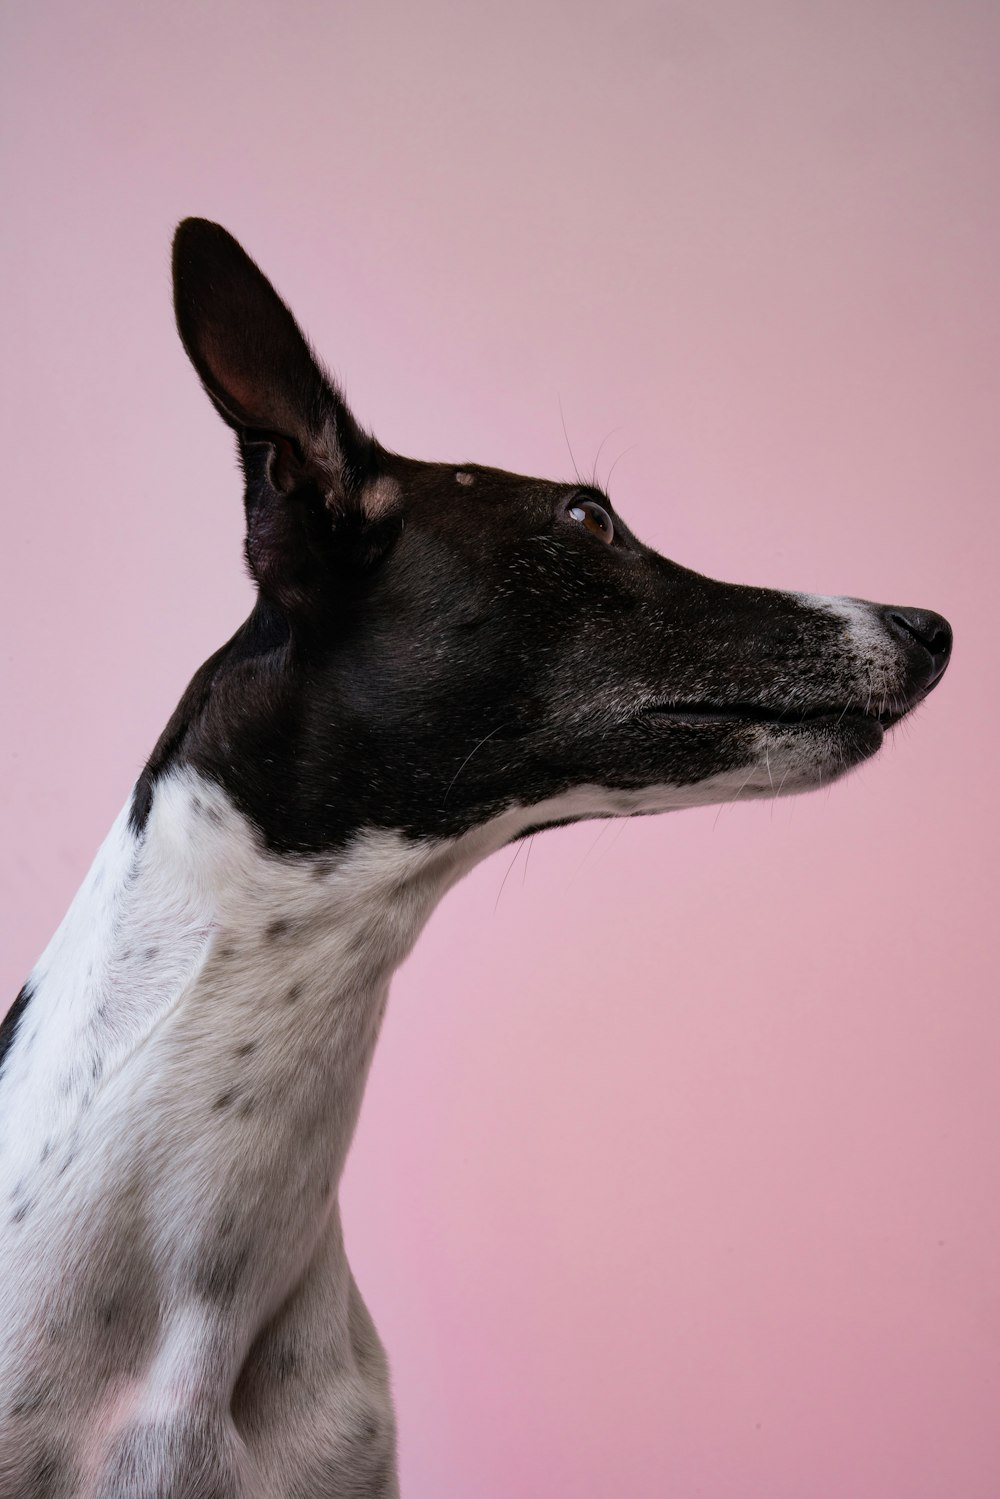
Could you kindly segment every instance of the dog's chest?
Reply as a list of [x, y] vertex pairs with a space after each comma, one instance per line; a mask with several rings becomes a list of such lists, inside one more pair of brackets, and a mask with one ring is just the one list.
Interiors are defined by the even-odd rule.
[[[168, 1410], [178, 1384], [228, 1397], [264, 1327], [292, 1298], [298, 1318], [327, 1329], [328, 1346], [315, 1367], [351, 1367], [347, 1261], [329, 1252], [337, 1187], [383, 1011], [388, 980], [452, 873], [448, 859], [385, 834], [362, 837], [338, 860], [291, 860], [268, 855], [222, 794], [187, 774], [162, 787], [141, 844], [119, 818], [62, 926], [31, 977], [31, 993], [0, 1080], [0, 1385], [25, 1391], [19, 1406], [26, 1436], [41, 1423], [40, 1391], [55, 1401], [78, 1449], [90, 1424], [134, 1417], [135, 1400]], [[259, 1374], [241, 1385], [247, 1413], [271, 1399]], [[328, 1261], [328, 1274], [308, 1279], [318, 1253]]]

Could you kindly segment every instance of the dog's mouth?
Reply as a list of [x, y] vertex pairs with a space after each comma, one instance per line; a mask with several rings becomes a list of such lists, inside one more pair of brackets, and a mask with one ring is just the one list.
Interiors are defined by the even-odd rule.
[[869, 726], [876, 725], [884, 729], [890, 727], [902, 718], [912, 705], [893, 704], [875, 709], [856, 703], [838, 704], [822, 704], [807, 708], [791, 708], [781, 709], [757, 703], [738, 702], [721, 705], [698, 702], [649, 704], [641, 710], [641, 717], [673, 721], [683, 724], [726, 724], [743, 725], [751, 723], [776, 728], [807, 726], [818, 728], [832, 728], [862, 724]]

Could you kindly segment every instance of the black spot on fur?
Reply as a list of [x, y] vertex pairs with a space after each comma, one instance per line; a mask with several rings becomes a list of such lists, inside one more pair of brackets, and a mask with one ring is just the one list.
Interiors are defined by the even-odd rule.
[[239, 1382], [238, 1393], [248, 1394], [252, 1385], [264, 1390], [269, 1384], [284, 1384], [296, 1376], [301, 1364], [299, 1351], [295, 1343], [281, 1334], [274, 1333], [270, 1327], [265, 1327], [259, 1335], [246, 1360]]
[[245, 1057], [251, 1055], [256, 1049], [257, 1041], [248, 1041], [236, 1048], [235, 1053], [236, 1057]]
[[213, 1111], [221, 1111], [231, 1106], [234, 1101], [236, 1095], [234, 1089], [229, 1089], [220, 1094], [215, 1100], [212, 1106]]
[[108, 1328], [121, 1320], [125, 1311], [123, 1302], [117, 1297], [113, 1295], [99, 1297], [95, 1305], [95, 1316], [98, 1323], [103, 1327]]
[[34, 1205], [32, 1202], [23, 1202], [17, 1207], [12, 1215], [11, 1221], [14, 1225], [23, 1222]]
[[2, 1069], [4, 1061], [13, 1044], [20, 1023], [33, 992], [29, 981], [21, 989], [0, 1025], [0, 1071]]
[[265, 931], [265, 935], [268, 940], [275, 940], [287, 934], [289, 930], [289, 922], [283, 918], [278, 918], [268, 924]]
[[237, 1216], [235, 1210], [231, 1207], [227, 1207], [219, 1221], [219, 1234], [220, 1238], [229, 1238], [235, 1230], [237, 1222]]
[[60, 1499], [71, 1492], [72, 1476], [64, 1453], [60, 1448], [49, 1446], [42, 1450], [36, 1459], [33, 1473], [27, 1478], [27, 1485], [21, 1495], [21, 1499]]
[[217, 948], [217, 955], [220, 960], [225, 961], [231, 960], [235, 955], [235, 947], [229, 944], [223, 944]]
[[268, 1370], [274, 1380], [280, 1383], [286, 1382], [296, 1374], [300, 1365], [299, 1353], [295, 1344], [289, 1341], [278, 1341], [270, 1346], [266, 1362]]
[[239, 1290], [250, 1256], [249, 1247], [219, 1244], [205, 1252], [196, 1264], [193, 1277], [193, 1285], [196, 1293], [210, 1300], [225, 1304], [231, 1302]]
[[46, 1404], [51, 1394], [51, 1387], [49, 1381], [41, 1380], [36, 1382], [28, 1380], [18, 1389], [15, 1399], [10, 1408], [10, 1415], [15, 1418], [21, 1418], [34, 1414]]
[[242, 1499], [242, 1489], [232, 1468], [227, 1441], [218, 1424], [202, 1415], [190, 1414], [148, 1423], [128, 1430], [117, 1440], [98, 1482], [94, 1499], [183, 1499]]
[[299, 982], [294, 982], [289, 988], [286, 995], [286, 1001], [289, 1003], [295, 1003], [301, 997], [302, 989], [302, 984]]

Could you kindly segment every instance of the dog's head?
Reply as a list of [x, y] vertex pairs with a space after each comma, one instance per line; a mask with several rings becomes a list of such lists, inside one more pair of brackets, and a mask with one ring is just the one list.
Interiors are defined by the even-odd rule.
[[214, 404], [236, 433], [246, 478], [247, 558], [260, 595], [251, 620], [198, 674], [152, 759], [135, 799], [139, 819], [158, 771], [184, 758], [221, 782], [276, 848], [317, 851], [335, 846], [363, 825], [394, 828], [415, 836], [455, 835], [519, 807], [514, 832], [539, 824], [802, 791], [831, 781], [876, 752], [887, 730], [938, 683], [948, 662], [952, 632], [944, 619], [927, 611], [723, 584], [689, 571], [642, 545], [598, 488], [527, 478], [482, 466], [416, 462], [388, 452], [360, 428], [269, 282], [224, 229], [190, 219], [177, 230], [174, 265], [180, 336]]

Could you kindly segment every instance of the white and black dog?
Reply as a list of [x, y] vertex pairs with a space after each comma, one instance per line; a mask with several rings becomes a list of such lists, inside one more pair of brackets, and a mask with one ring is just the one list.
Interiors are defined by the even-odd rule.
[[928, 611], [720, 584], [685, 569], [641, 544], [597, 488], [395, 456], [360, 429], [269, 282], [222, 227], [188, 219], [175, 236], [175, 304], [181, 338], [214, 405], [236, 433], [245, 474], [246, 556], [259, 593], [250, 619], [195, 675], [67, 915], [0, 1030], [0, 1496], [9, 1499], [380, 1499], [398, 1493], [393, 1415], [383, 1352], [344, 1255], [337, 1189], [393, 974], [442, 893], [483, 856], [541, 826], [803, 791], [827, 783], [875, 753], [885, 733], [941, 679], [952, 646], [948, 623]]

